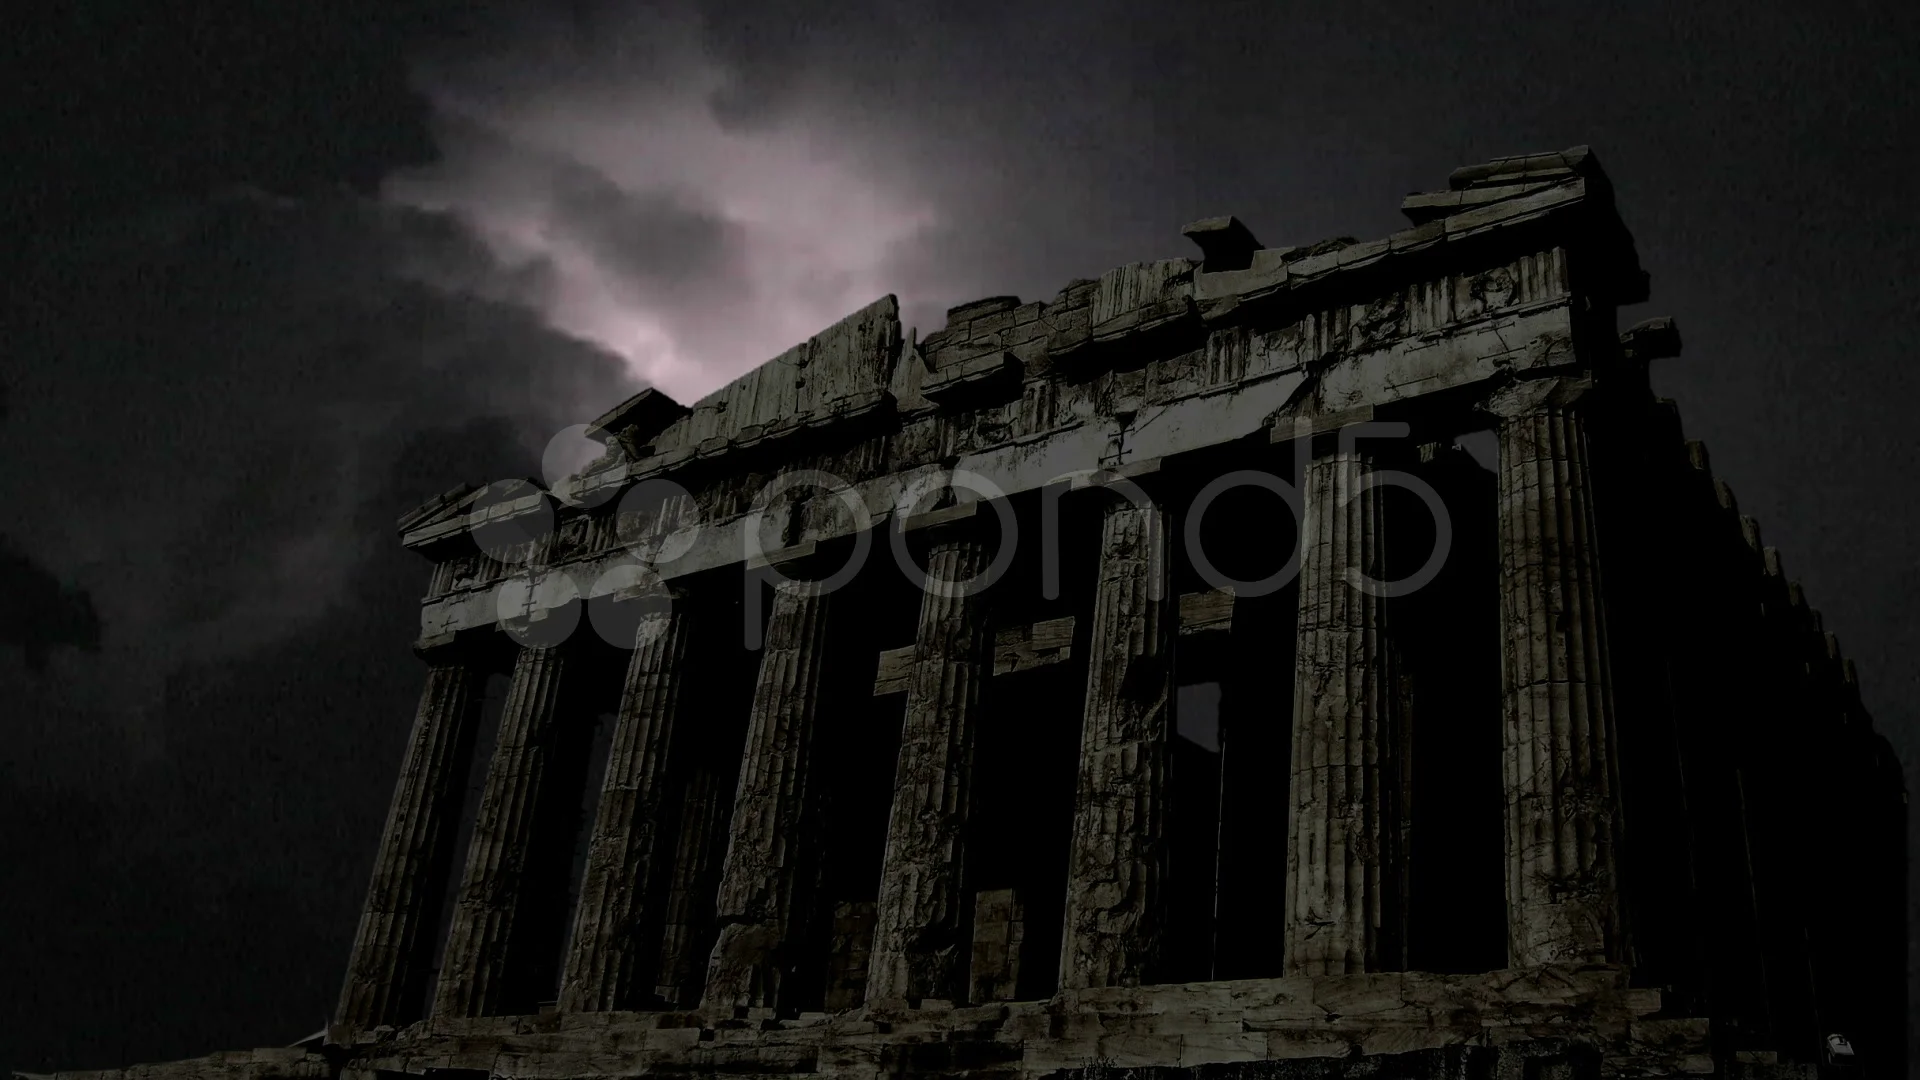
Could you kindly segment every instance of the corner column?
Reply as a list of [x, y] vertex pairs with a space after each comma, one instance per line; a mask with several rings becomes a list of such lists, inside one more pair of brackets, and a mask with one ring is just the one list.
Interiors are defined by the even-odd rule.
[[436, 994], [433, 1014], [442, 1017], [473, 1017], [496, 1014], [503, 1004], [509, 957], [537, 834], [539, 811], [547, 800], [543, 787], [560, 718], [563, 685], [569, 664], [562, 647], [528, 646], [519, 648], [474, 829]]
[[1614, 702], [1610, 682], [1585, 429], [1576, 405], [1586, 383], [1555, 379], [1520, 384], [1490, 401], [1487, 410], [1500, 417], [1498, 474], [1507, 868], [1510, 967], [1622, 960], [1620, 906], [1613, 844], [1617, 828]]
[[1160, 956], [1166, 867], [1167, 732], [1173, 696], [1172, 647], [1178, 624], [1168, 565], [1166, 514], [1157, 507], [1122, 500], [1109, 507], [1104, 519], [1067, 886], [1060, 979], [1062, 989], [1151, 983]]
[[415, 1020], [422, 1011], [435, 942], [433, 936], [450, 874], [466, 776], [481, 706], [485, 669], [448, 644], [421, 653], [429, 668], [392, 799], [336, 1013], [335, 1026], [343, 1032], [364, 1031], [383, 1025], [397, 1026]]
[[777, 588], [756, 684], [716, 907], [719, 934], [709, 964], [703, 1005], [708, 1008], [775, 1007], [789, 936], [794, 930], [800, 859], [806, 845], [802, 835], [823, 665], [829, 595], [810, 582], [788, 581]]
[[647, 938], [661, 923], [662, 861], [671, 854], [660, 836], [667, 821], [670, 756], [685, 670], [687, 616], [684, 596], [674, 591], [641, 617], [628, 666], [601, 796], [599, 800], [558, 1003], [561, 1011], [597, 1012], [637, 1007], [636, 994], [653, 973], [637, 969], [656, 958], [658, 942]]
[[866, 993], [868, 1001], [960, 998], [970, 950], [964, 936], [972, 902], [965, 894], [963, 836], [967, 817], [971, 768], [982, 686], [991, 673], [992, 657], [980, 590], [962, 591], [987, 568], [986, 546], [976, 539], [947, 535], [936, 538], [930, 551], [902, 732]]
[[1397, 722], [1384, 598], [1371, 582], [1385, 581], [1380, 487], [1364, 485], [1369, 471], [1362, 454], [1348, 450], [1311, 460], [1304, 469], [1295, 688], [1292, 712], [1291, 801], [1285, 904], [1285, 972], [1290, 975], [1333, 975], [1384, 970], [1389, 949], [1388, 912], [1395, 889], [1391, 789], [1398, 776], [1392, 753]]

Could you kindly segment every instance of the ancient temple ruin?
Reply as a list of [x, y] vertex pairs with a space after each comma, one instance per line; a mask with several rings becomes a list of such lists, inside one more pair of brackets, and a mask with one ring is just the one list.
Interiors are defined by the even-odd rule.
[[565, 484], [463, 487], [408, 515], [401, 538], [434, 565], [421, 616], [422, 692], [333, 1025], [311, 1043], [138, 1069], [125, 1075], [579, 1078], [641, 1075], [1255, 1078], [1905, 1075], [1905, 797], [1900, 768], [1861, 708], [1853, 666], [1648, 376], [1680, 347], [1669, 319], [1619, 329], [1618, 308], [1646, 301], [1649, 285], [1596, 158], [1583, 148], [1472, 165], [1401, 205], [1413, 226], [1380, 240], [1268, 248], [1233, 217], [1188, 226], [1201, 256], [1122, 266], [1040, 302], [998, 296], [955, 307], [937, 332], [906, 334], [888, 296], [691, 406], [646, 390], [595, 421], [608, 453]]

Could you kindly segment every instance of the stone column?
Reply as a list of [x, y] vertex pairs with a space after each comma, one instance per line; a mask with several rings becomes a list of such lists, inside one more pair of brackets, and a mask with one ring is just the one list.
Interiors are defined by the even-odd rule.
[[668, 1003], [681, 1006], [697, 1003], [708, 954], [703, 947], [704, 935], [712, 923], [717, 865], [724, 854], [730, 811], [730, 791], [712, 769], [696, 768], [690, 771], [681, 793], [676, 844], [666, 902], [654, 993]]
[[436, 994], [433, 1014], [444, 1017], [473, 1017], [493, 1014], [501, 1008], [509, 956], [521, 907], [523, 881], [537, 841], [538, 812], [543, 802], [543, 783], [560, 717], [567, 656], [559, 647], [523, 647], [518, 652], [474, 829]]
[[642, 616], [629, 663], [586, 862], [558, 1004], [559, 1010], [593, 1012], [637, 1007], [635, 992], [653, 973], [636, 969], [654, 959], [658, 943], [649, 934], [659, 926], [662, 877], [656, 867], [671, 851], [661, 851], [663, 813], [672, 809], [666, 797], [669, 762], [685, 669], [687, 614], [684, 596], [666, 598], [662, 609]]
[[986, 546], [976, 539], [945, 535], [932, 543], [906, 704], [866, 991], [867, 1001], [959, 998], [970, 952], [965, 935], [971, 904], [963, 883], [963, 835], [967, 818], [971, 767], [982, 688], [992, 669], [991, 644], [983, 615], [984, 597], [977, 592], [963, 596], [955, 586], [970, 582], [987, 568]]
[[715, 906], [719, 935], [710, 959], [703, 1005], [708, 1008], [773, 1007], [778, 1001], [780, 976], [795, 915], [811, 754], [822, 673], [828, 594], [805, 582], [792, 581], [777, 589], [761, 660], [733, 810], [729, 843]]
[[1383, 970], [1387, 966], [1388, 908], [1395, 890], [1390, 786], [1399, 778], [1393, 752], [1396, 718], [1384, 598], [1363, 582], [1384, 580], [1380, 487], [1360, 488], [1368, 470], [1358, 452], [1342, 451], [1310, 461], [1304, 471], [1290, 788], [1291, 808], [1287, 848], [1285, 972], [1290, 975], [1344, 974]]
[[1613, 840], [1616, 832], [1614, 722], [1585, 432], [1574, 404], [1584, 385], [1557, 379], [1519, 384], [1490, 401], [1488, 409], [1500, 417], [1498, 479], [1509, 947], [1510, 967], [1619, 961], [1623, 956]]
[[1166, 517], [1159, 508], [1118, 501], [1105, 515], [1092, 633], [1064, 919], [1060, 986], [1066, 989], [1151, 983], [1160, 954], [1164, 902], [1167, 738], [1173, 692], [1172, 648], [1177, 629], [1177, 609], [1169, 578]]
[[482, 699], [483, 669], [445, 648], [425, 655], [429, 668], [388, 815], [336, 1015], [336, 1027], [351, 1032], [410, 1022], [421, 1013], [435, 942], [433, 938], [450, 872], [466, 779]]

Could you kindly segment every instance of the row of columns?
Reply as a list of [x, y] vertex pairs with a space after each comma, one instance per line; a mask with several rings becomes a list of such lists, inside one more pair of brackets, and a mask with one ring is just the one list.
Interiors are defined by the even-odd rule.
[[[1613, 725], [1584, 432], [1572, 396], [1558, 383], [1526, 385], [1491, 402], [1499, 421], [1498, 489], [1510, 967], [1620, 960], [1620, 924], [1614, 872]], [[1359, 581], [1383, 579], [1380, 493], [1365, 455], [1348, 449], [1314, 459], [1305, 470], [1284, 921], [1289, 975], [1381, 971], [1393, 887], [1396, 700], [1386, 602]], [[1177, 612], [1171, 589], [1166, 514], [1154, 504], [1113, 500], [1103, 524], [1060, 961], [1062, 988], [1150, 983], [1158, 963], [1166, 863], [1166, 782]], [[662, 985], [688, 973], [703, 841], [724, 814], [713, 776], [693, 775], [678, 806], [666, 806], [667, 768], [687, 670], [684, 603], [645, 619], [627, 675], [562, 980], [560, 1009], [593, 1012], [634, 1006], [651, 971]], [[992, 670], [991, 644], [978, 591], [925, 590], [903, 725], [869, 972], [869, 1001], [960, 997], [967, 955], [964, 832], [982, 686]], [[711, 916], [719, 937], [706, 963], [705, 1006], [772, 1007], [808, 909], [813, 838], [803, 833], [833, 595], [790, 585], [775, 593]], [[404, 1021], [424, 990], [439, 883], [445, 879], [479, 695], [471, 668], [433, 656], [341, 999], [337, 1027], [353, 1031]], [[532, 646], [519, 651], [464, 873], [433, 1010], [440, 1016], [479, 1016], [499, 1011], [563, 691], [565, 652]], [[933, 581], [967, 581], [986, 567], [986, 548], [954, 522], [935, 535], [929, 555]]]

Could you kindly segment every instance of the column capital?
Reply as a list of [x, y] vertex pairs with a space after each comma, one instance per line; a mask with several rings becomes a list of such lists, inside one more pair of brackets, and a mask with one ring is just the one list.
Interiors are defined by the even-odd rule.
[[1492, 392], [1476, 407], [1481, 411], [1506, 420], [1544, 410], [1572, 408], [1582, 403], [1593, 389], [1593, 381], [1590, 375], [1561, 376], [1512, 382]]

